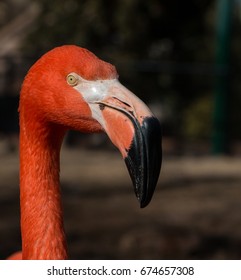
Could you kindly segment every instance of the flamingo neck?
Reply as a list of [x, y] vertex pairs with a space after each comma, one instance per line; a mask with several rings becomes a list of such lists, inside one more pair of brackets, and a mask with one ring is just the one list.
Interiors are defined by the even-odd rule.
[[59, 128], [49, 125], [38, 123], [29, 117], [27, 122], [20, 115], [20, 196], [21, 218], [22, 249], [23, 253], [23, 259], [67, 259], [67, 249], [63, 223], [62, 207], [61, 202], [59, 176], [59, 161], [61, 144], [64, 134]]

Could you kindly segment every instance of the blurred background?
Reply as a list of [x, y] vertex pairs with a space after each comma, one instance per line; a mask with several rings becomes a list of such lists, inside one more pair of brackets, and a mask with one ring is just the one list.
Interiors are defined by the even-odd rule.
[[115, 65], [120, 75], [120, 81], [148, 104], [163, 124], [163, 166], [157, 189], [152, 202], [146, 209], [140, 209], [132, 191], [131, 181], [120, 156], [105, 135], [85, 135], [72, 131], [66, 137], [61, 156], [61, 176], [65, 225], [71, 259], [239, 259], [241, 255], [241, 116], [240, 110], [241, 100], [241, 0], [148, 0], [83, 0], [53, 1], [45, 0], [6, 0], [0, 2], [0, 173], [0, 259], [21, 248], [19, 221], [18, 150], [18, 99], [22, 81], [30, 66], [43, 54], [54, 47], [65, 44], [75, 44], [87, 48], [103, 59]]

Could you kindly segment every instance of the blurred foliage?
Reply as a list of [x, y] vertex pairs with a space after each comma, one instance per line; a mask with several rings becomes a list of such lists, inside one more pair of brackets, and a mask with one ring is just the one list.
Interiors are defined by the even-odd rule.
[[[70, 0], [66, 1], [52, 0], [35, 0], [41, 8], [41, 12], [31, 33], [23, 45], [23, 51], [26, 55], [37, 56], [58, 45], [67, 44], [76, 44], [89, 49], [102, 58], [110, 61], [116, 65], [121, 75], [121, 80], [132, 90], [147, 102], [156, 101], [163, 103], [168, 112], [172, 112], [165, 120], [166, 132], [177, 137], [182, 136], [205, 139], [211, 131], [211, 113], [215, 75], [214, 63], [215, 59], [215, 50], [216, 0], [188, 0], [184, 1], [176, 0], [113, 0]], [[237, 35], [233, 40], [232, 49], [238, 59], [233, 62], [233, 69], [239, 69], [241, 38], [238, 34], [240, 27], [239, 15], [235, 15], [233, 35]], [[240, 104], [241, 98], [234, 94], [234, 108]], [[231, 119], [239, 122], [240, 114], [232, 112]], [[236, 79], [237, 85], [232, 83], [232, 91], [241, 87], [238, 77]]]
[[160, 58], [166, 52], [171, 51], [172, 59], [176, 59], [185, 61], [195, 57], [203, 59], [203, 51], [198, 47], [204, 47], [206, 43], [200, 35], [205, 31], [205, 22], [206, 12], [213, 1], [207, 0], [188, 0], [181, 3], [180, 1], [154, 0], [118, 0], [114, 1], [108, 0], [84, 0], [80, 1], [76, 0], [61, 1], [55, 0], [50, 1], [46, 0], [37, 1], [40, 6], [42, 11], [38, 17], [36, 27], [30, 36], [29, 36], [24, 49], [32, 52], [39, 48], [42, 51], [57, 45], [70, 43], [87, 47], [98, 53], [105, 53], [126, 56], [129, 58]]
[[210, 97], [210, 95], [205, 95], [207, 96], [203, 96], [192, 102], [188, 108], [184, 111], [183, 116], [183, 125], [184, 129], [183, 133], [185, 137], [191, 140], [209, 140], [210, 138], [212, 125], [210, 120], [212, 119], [212, 103]]

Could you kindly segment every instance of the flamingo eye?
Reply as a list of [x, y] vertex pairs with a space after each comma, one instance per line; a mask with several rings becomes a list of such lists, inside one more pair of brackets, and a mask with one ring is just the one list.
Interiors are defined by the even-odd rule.
[[76, 86], [78, 83], [79, 79], [77, 75], [73, 74], [68, 74], [70, 75], [67, 75], [66, 79], [67, 83], [71, 86]]

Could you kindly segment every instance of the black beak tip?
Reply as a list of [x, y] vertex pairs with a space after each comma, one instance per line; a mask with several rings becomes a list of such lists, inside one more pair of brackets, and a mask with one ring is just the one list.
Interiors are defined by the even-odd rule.
[[139, 200], [140, 206], [140, 208], [145, 208], [150, 202], [152, 198], [152, 196], [154, 192], [153, 192], [151, 196], [151, 197], [143, 199], [141, 199]]
[[135, 192], [141, 208], [143, 208], [147, 206], [151, 200], [159, 177], [161, 166], [162, 159], [161, 136], [161, 127], [159, 122], [156, 118], [152, 117], [148, 117], [143, 120], [141, 127], [136, 122], [135, 129], [135, 134], [133, 138], [132, 144], [125, 159], [125, 161], [133, 183]]

